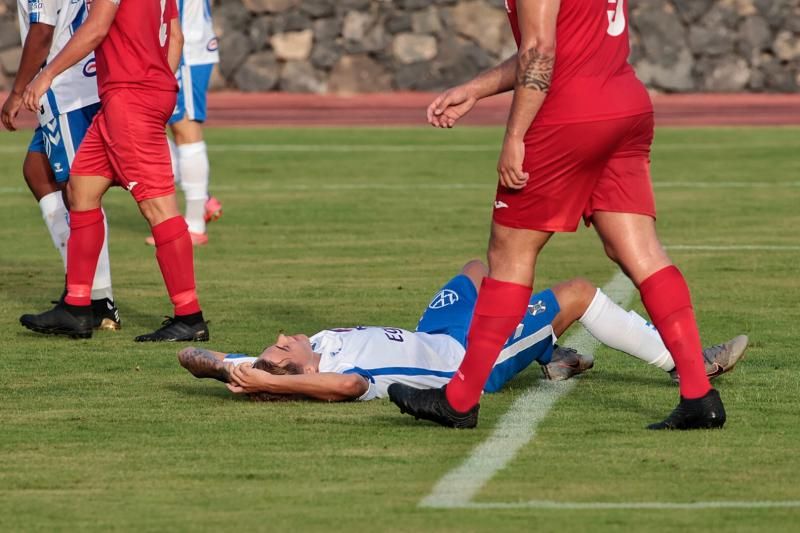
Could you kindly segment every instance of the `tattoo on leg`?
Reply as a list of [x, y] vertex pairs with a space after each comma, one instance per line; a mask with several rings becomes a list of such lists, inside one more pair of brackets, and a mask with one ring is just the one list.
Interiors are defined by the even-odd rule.
[[517, 85], [546, 93], [550, 90], [555, 59], [555, 55], [543, 54], [535, 50], [529, 50], [519, 55], [519, 64], [517, 72]]

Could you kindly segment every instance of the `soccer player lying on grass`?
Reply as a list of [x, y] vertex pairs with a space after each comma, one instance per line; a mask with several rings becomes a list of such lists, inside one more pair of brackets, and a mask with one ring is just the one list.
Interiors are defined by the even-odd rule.
[[[324, 330], [309, 338], [304, 335], [282, 335], [257, 358], [190, 347], [178, 353], [180, 364], [198, 378], [214, 378], [226, 383], [231, 392], [248, 394], [258, 400], [314, 399], [330, 401], [367, 400], [386, 397], [388, 387], [395, 382], [419, 388], [440, 388], [453, 375], [464, 356], [466, 337], [478, 293], [479, 282], [488, 269], [479, 261], [471, 261], [437, 293], [424, 312], [415, 332], [389, 327], [360, 327]], [[577, 320], [593, 335], [608, 346], [621, 350], [671, 373], [676, 381], [672, 358], [655, 330], [634, 311], [626, 312], [585, 279], [572, 279], [532, 296], [525, 317], [504, 347], [484, 388], [485, 392], [496, 392], [535, 360], [540, 364], [546, 379], [554, 381], [568, 379], [593, 367], [593, 358], [553, 344], [555, 339]], [[728, 342], [705, 349], [704, 355], [708, 377], [713, 378], [732, 369], [744, 353], [748, 341], [746, 336], [740, 336]]]

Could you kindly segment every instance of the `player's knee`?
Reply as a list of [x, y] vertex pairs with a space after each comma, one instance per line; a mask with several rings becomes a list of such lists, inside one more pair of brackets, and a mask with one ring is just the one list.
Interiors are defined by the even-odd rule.
[[585, 309], [590, 304], [596, 293], [597, 287], [587, 280], [582, 278], [574, 278], [565, 282], [559, 284], [553, 287], [553, 291], [562, 309], [570, 308], [581, 309]]

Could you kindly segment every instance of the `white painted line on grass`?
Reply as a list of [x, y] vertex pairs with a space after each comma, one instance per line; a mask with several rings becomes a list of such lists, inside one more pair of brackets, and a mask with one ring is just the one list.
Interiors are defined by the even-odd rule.
[[783, 508], [800, 508], [800, 501], [794, 500], [786, 501], [709, 501], [687, 502], [566, 502], [544, 501], [510, 502], [471, 502], [459, 508], [480, 509], [542, 509], [565, 510], [692, 510], [725, 509]]
[[[539, 423], [544, 419], [557, 401], [571, 391], [577, 384], [576, 379], [563, 382], [553, 382], [541, 381], [518, 398], [498, 423], [490, 437], [475, 448], [468, 458], [458, 467], [446, 474], [434, 487], [431, 493], [418, 503], [422, 507], [447, 508], [469, 506], [472, 499], [494, 475], [508, 465], [520, 449], [535, 437]], [[613, 300], [624, 307], [628, 305], [634, 293], [634, 287], [625, 275], [619, 272], [603, 287], [603, 291]], [[580, 329], [563, 343], [587, 355], [592, 355], [598, 343], [587, 331]]]
[[747, 244], [733, 245], [668, 245], [664, 247], [671, 251], [800, 251], [800, 245], [751, 245]]

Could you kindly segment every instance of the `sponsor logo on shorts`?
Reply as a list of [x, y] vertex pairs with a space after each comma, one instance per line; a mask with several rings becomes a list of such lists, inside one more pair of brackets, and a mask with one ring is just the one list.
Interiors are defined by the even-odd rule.
[[547, 310], [547, 308], [543, 301], [540, 300], [535, 303], [528, 306], [528, 311], [533, 317]]
[[502, 201], [496, 200], [494, 203], [494, 207], [495, 209], [508, 208], [509, 206], [508, 204]]
[[459, 296], [455, 291], [448, 289], [444, 289], [437, 293], [434, 297], [428, 307], [431, 309], [439, 309], [455, 304], [459, 300]]
[[218, 39], [215, 37], [209, 41], [207, 45], [207, 49], [209, 52], [213, 52], [218, 50]]
[[83, 73], [85, 77], [96, 77], [96, 62], [94, 58], [86, 62], [83, 68]]
[[609, 25], [607, 31], [608, 35], [615, 37], [622, 35], [624, 32], [626, 27], [626, 23], [624, 7], [624, 0], [608, 0], [609, 8], [607, 11]]
[[134, 181], [130, 182], [129, 183], [126, 187], [126, 188], [128, 191], [132, 191], [134, 187], [138, 185], [138, 182]]

